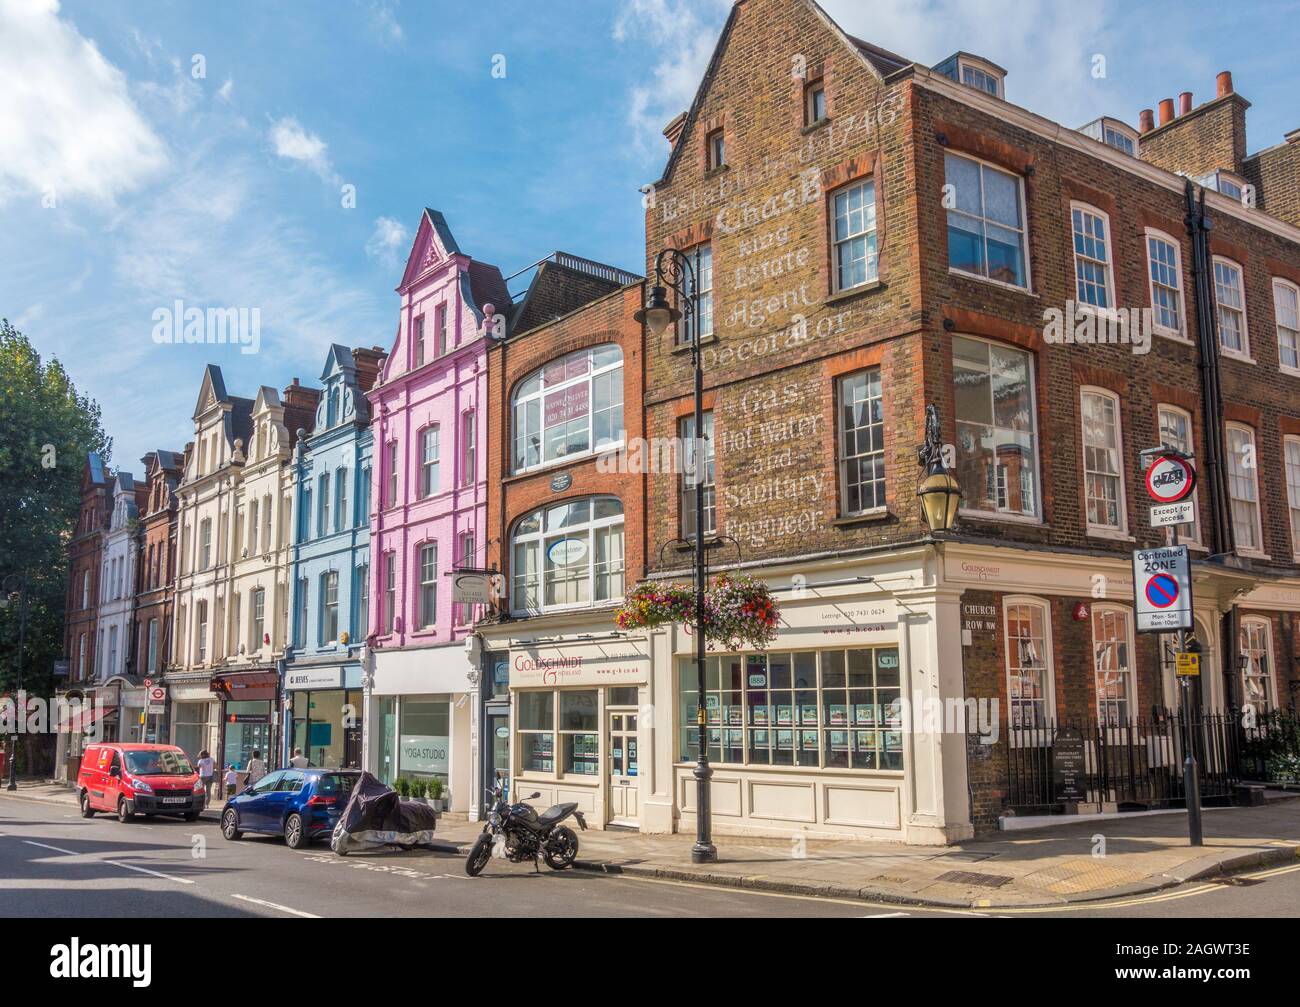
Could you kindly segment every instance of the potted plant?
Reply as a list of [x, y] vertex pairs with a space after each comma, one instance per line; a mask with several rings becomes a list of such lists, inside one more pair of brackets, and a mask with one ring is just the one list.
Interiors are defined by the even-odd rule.
[[410, 781], [411, 798], [427, 804], [426, 798], [428, 791], [428, 785], [427, 781], [421, 778], [412, 778]]
[[428, 781], [428, 794], [434, 809], [444, 813], [447, 810], [448, 800], [445, 795], [444, 782], [441, 778], [435, 777]]
[[408, 798], [410, 794], [411, 781], [405, 777], [398, 777], [394, 782], [393, 786], [401, 798]]

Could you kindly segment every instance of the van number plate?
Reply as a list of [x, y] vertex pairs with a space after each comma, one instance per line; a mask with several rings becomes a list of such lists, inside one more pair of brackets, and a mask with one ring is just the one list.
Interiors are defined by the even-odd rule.
[[162, 799], [162, 803], [169, 804], [176, 804], [187, 803], [188, 799], [183, 797], [168, 797]]

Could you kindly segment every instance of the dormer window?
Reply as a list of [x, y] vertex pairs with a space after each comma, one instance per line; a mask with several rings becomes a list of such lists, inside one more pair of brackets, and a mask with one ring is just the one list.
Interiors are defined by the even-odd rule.
[[1108, 145], [1130, 156], [1136, 156], [1138, 133], [1126, 124], [1109, 117], [1101, 117], [1079, 128], [1079, 132]]
[[1240, 200], [1242, 197], [1245, 180], [1233, 173], [1223, 170], [1218, 170], [1193, 179], [1199, 184], [1207, 188], [1218, 192], [1235, 200]]
[[983, 92], [997, 98], [1004, 98], [1004, 82], [1006, 71], [995, 64], [983, 59], [964, 52], [959, 52], [934, 67], [936, 71], [967, 86]]

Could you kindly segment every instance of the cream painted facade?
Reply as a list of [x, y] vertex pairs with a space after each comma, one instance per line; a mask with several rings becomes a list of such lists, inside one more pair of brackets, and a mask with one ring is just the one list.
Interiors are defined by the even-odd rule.
[[223, 648], [228, 671], [273, 667], [286, 650], [291, 589], [290, 570], [293, 521], [293, 475], [290, 460], [290, 434], [285, 424], [285, 411], [276, 389], [264, 386], [259, 391], [252, 410], [252, 433], [245, 451], [244, 464], [227, 513], [232, 558], [229, 614]]
[[218, 752], [220, 701], [210, 690], [211, 674], [221, 667], [229, 651], [228, 605], [232, 596], [233, 544], [237, 492], [241, 485], [252, 403], [227, 395], [219, 367], [207, 365], [194, 415], [194, 439], [186, 448], [184, 474], [178, 489], [178, 557], [175, 592], [172, 663], [166, 675], [170, 738], [193, 756], [201, 749]]

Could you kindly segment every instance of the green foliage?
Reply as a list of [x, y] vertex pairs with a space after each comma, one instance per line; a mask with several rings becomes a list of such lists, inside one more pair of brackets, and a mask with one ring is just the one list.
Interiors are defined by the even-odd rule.
[[400, 796], [407, 799], [411, 793], [411, 780], [405, 777], [398, 777], [394, 782], [393, 786]]
[[444, 791], [444, 782], [441, 778], [435, 777], [428, 781], [428, 797], [438, 800], [442, 798]]
[[413, 778], [411, 781], [411, 796], [415, 798], [426, 798], [428, 791], [428, 785], [427, 781], [421, 778]]
[[[88, 451], [96, 451], [107, 465], [112, 447], [102, 428], [100, 405], [78, 392], [58, 359], [42, 360], [25, 335], [0, 318], [0, 577], [26, 574], [28, 590], [28, 615], [23, 670], [24, 686], [30, 693], [52, 694], [52, 663], [65, 656], [63, 632], [68, 573], [67, 543], [75, 531], [79, 511], [81, 481]], [[20, 607], [16, 603], [0, 611], [0, 691], [16, 685]]]

